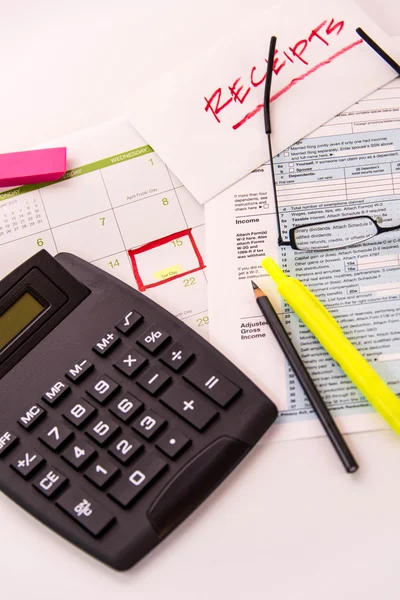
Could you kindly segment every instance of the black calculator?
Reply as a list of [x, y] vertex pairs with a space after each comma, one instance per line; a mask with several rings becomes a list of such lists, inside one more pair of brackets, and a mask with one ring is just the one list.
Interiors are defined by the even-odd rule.
[[223, 480], [245, 456], [277, 417], [276, 407], [254, 384], [218, 351], [182, 322], [136, 290], [91, 264], [71, 254], [62, 253], [54, 257], [42, 250], [17, 268], [0, 282], [0, 489], [46, 525], [104, 563], [118, 570], [128, 569], [153, 548], [191, 513]]

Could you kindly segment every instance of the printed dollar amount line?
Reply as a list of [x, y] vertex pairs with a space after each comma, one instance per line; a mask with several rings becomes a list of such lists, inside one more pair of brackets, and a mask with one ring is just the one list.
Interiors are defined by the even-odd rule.
[[22, 186], [9, 190], [0, 194], [0, 201], [4, 201], [38, 189], [50, 186], [58, 183], [67, 180], [77, 177], [123, 162], [154, 152], [150, 145], [145, 145], [135, 149], [96, 161], [67, 171], [63, 177], [56, 181], [52, 182]]

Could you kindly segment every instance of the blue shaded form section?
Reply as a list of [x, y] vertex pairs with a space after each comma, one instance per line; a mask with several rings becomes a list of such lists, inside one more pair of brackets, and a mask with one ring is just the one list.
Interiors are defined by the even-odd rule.
[[[309, 138], [302, 140], [276, 157], [274, 165], [283, 238], [287, 240], [287, 232], [291, 227], [323, 220], [362, 215], [368, 215], [379, 221], [382, 226], [400, 225], [400, 129]], [[339, 322], [347, 336], [395, 392], [400, 395], [400, 231], [381, 235], [363, 244], [341, 250], [313, 253], [298, 252], [286, 247], [280, 249], [280, 265], [289, 274], [301, 280], [321, 301]], [[285, 326], [324, 399], [335, 416], [374, 411], [369, 404], [286, 304], [283, 309]], [[316, 418], [294, 375], [287, 367], [288, 409], [280, 414], [280, 421]]]

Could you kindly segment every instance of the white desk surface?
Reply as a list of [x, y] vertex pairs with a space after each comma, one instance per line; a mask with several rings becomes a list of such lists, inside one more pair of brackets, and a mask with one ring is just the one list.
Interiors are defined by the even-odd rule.
[[[101, 565], [42, 526], [0, 494], [0, 567], [1, 597], [8, 599], [64, 600], [74, 598], [162, 600], [247, 599], [297, 600], [398, 599], [398, 528], [400, 505], [400, 442], [392, 433], [383, 431], [349, 436], [349, 442], [361, 466], [355, 477], [345, 474], [326, 438], [267, 444], [267, 437], [204, 505], [161, 545], [132, 570], [119, 574]], [[188, 38], [200, 47], [209, 45], [217, 36], [222, 21], [234, 27], [244, 13], [266, 4], [264, 0], [204, 0], [196, 3], [185, 0], [67, 0], [22, 0], [0, 3], [0, 47], [2, 83], [0, 122], [0, 152], [20, 149], [121, 114], [125, 99], [140, 72], [156, 75], [183, 53]], [[359, 0], [360, 5], [391, 35], [400, 35], [400, 3], [396, 0]]]

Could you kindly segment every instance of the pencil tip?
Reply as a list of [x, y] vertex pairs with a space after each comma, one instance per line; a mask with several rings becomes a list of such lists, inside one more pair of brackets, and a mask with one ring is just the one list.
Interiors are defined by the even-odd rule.
[[255, 282], [251, 280], [251, 283], [254, 290], [259, 289], [259, 288]]

